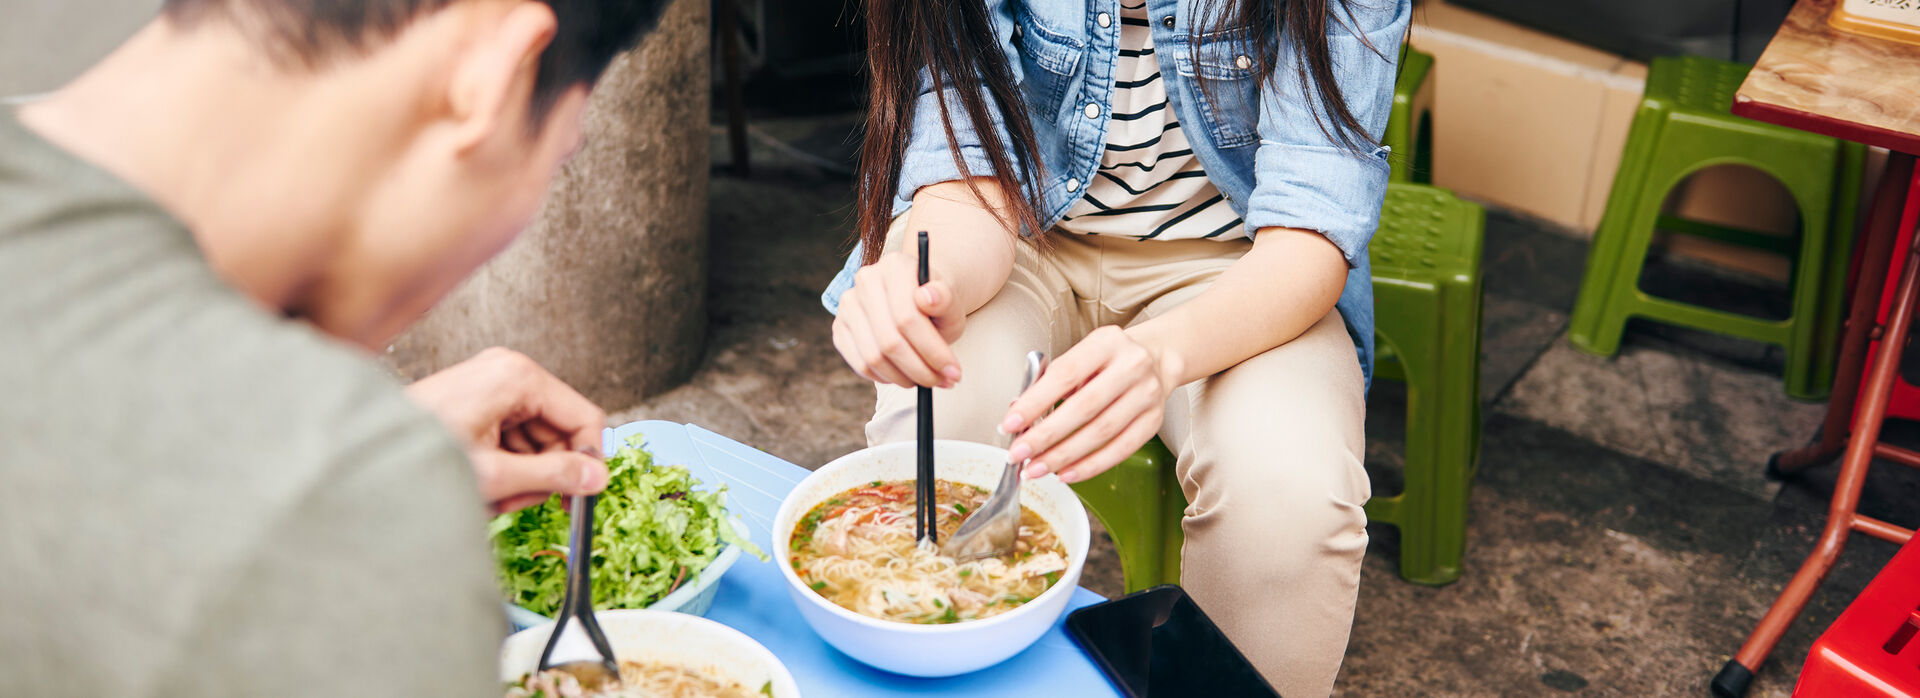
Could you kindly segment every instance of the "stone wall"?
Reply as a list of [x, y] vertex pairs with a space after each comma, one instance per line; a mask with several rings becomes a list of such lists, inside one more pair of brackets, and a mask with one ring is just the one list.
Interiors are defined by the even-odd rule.
[[702, 354], [706, 328], [709, 65], [708, 0], [676, 0], [658, 27], [637, 50], [617, 60], [601, 79], [587, 111], [585, 145], [558, 177], [535, 223], [509, 249], [475, 274], [390, 348], [389, 359], [407, 377], [420, 377], [496, 344], [525, 352], [609, 411], [623, 408], [686, 380]]

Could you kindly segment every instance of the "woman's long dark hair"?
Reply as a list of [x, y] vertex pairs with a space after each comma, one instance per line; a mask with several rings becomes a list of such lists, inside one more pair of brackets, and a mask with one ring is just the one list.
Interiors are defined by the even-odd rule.
[[[991, 176], [1006, 194], [1007, 206], [995, 213], [1008, 228], [1039, 235], [1041, 166], [1033, 128], [982, 0], [867, 0], [869, 103], [857, 179], [859, 236], [865, 246], [864, 263], [877, 261], [884, 243], [909, 139], [923, 71], [930, 74], [948, 144], [962, 177]], [[1338, 5], [1347, 25], [1365, 41], [1353, 19], [1348, 0], [1201, 0], [1202, 8], [1190, 34], [1245, 31], [1251, 47], [1256, 79], [1261, 83], [1274, 79], [1282, 33], [1297, 50], [1301, 93], [1314, 95], [1318, 105], [1309, 111], [1322, 130], [1357, 152], [1373, 140], [1351, 111], [1334, 78], [1327, 28], [1332, 5]], [[991, 124], [988, 109], [999, 109], [1011, 143], [1004, 143], [1000, 133], [988, 127], [975, 129], [993, 172], [972, 173], [961, 157], [948, 95], [957, 95], [967, 122], [978, 125]], [[1207, 81], [1200, 79], [1204, 94], [1213, 99]]]

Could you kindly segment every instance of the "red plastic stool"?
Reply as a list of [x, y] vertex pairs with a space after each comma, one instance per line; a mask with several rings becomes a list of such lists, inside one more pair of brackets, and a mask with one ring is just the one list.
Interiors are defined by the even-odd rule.
[[1920, 698], [1920, 627], [1920, 537], [1905, 545], [1814, 644], [1792, 695], [1823, 698], [1859, 696]]

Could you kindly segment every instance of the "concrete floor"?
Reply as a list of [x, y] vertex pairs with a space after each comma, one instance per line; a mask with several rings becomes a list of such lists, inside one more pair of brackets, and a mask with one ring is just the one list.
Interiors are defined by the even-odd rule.
[[[1808, 550], [1822, 523], [1835, 468], [1823, 467], [1783, 485], [1761, 477], [1766, 455], [1811, 436], [1823, 409], [1782, 396], [1777, 349], [1652, 326], [1633, 326], [1620, 357], [1602, 360], [1573, 351], [1562, 337], [1584, 262], [1586, 242], [1571, 234], [1492, 210], [1488, 222], [1482, 390], [1487, 405], [1481, 462], [1472, 498], [1468, 557], [1461, 581], [1440, 589], [1411, 585], [1396, 576], [1397, 534], [1391, 526], [1374, 526], [1349, 653], [1336, 693], [1343, 696], [1704, 695], [1706, 683], [1737, 647]], [[843, 366], [829, 342], [829, 317], [816, 301], [850, 240], [851, 182], [832, 170], [847, 159], [851, 116], [755, 121], [754, 177], [743, 179], [716, 172], [711, 191], [713, 282], [709, 354], [691, 383], [616, 414], [619, 420], [658, 418], [699, 423], [810, 468], [862, 445], [860, 427], [871, 409], [872, 390]], [[1751, 696], [1787, 696], [1810, 643], [1892, 554], [1895, 546], [1855, 535], [1839, 565], [1756, 679]], [[1384, 381], [1370, 395], [1368, 466], [1380, 494], [1398, 490], [1404, 391]], [[1763, 310], [1778, 303], [1780, 288], [1678, 266], [1656, 265], [1645, 285]], [[1862, 511], [1913, 526], [1920, 478], [1903, 468], [1880, 468]], [[1083, 583], [1102, 594], [1118, 594], [1122, 584], [1109, 542], [1100, 540]], [[715, 162], [726, 158], [725, 141], [715, 138]], [[1905, 439], [1920, 441], [1920, 430], [1900, 427]]]

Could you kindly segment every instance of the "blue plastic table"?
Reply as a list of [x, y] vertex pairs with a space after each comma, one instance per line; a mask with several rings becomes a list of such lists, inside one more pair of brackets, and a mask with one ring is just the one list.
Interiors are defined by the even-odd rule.
[[[744, 632], [769, 649], [787, 666], [805, 695], [817, 698], [902, 695], [1099, 697], [1120, 695], [1059, 623], [1028, 650], [999, 665], [969, 674], [937, 680], [907, 677], [873, 669], [837, 651], [818, 636], [799, 616], [776, 564], [745, 556], [721, 578], [717, 597], [708, 617]], [[705, 485], [726, 484], [728, 507], [748, 524], [754, 544], [771, 552], [771, 524], [785, 495], [810, 472], [766, 453], [697, 426], [645, 420], [606, 431], [605, 446], [609, 453], [635, 433], [642, 434], [657, 463], [684, 465]], [[1081, 587], [1069, 601], [1069, 610], [1104, 600], [1098, 595]]]

